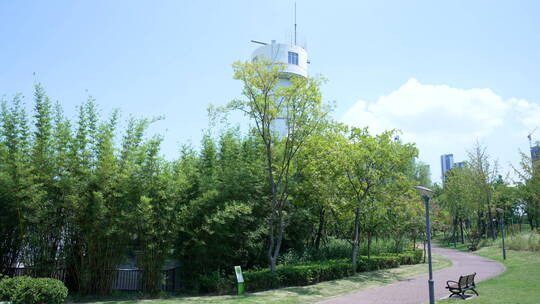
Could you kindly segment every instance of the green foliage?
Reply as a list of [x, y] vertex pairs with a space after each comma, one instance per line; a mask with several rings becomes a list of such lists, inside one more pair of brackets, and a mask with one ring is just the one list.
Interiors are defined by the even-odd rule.
[[399, 266], [400, 258], [395, 255], [384, 255], [382, 256], [373, 256], [369, 258], [366, 256], [359, 256], [357, 262], [357, 271], [370, 271], [390, 268], [394, 268]]
[[11, 301], [17, 290], [22, 286], [26, 286], [34, 280], [33, 278], [26, 276], [21, 276], [13, 278], [4, 278], [0, 283], [0, 299], [6, 301]]
[[517, 190], [515, 194], [520, 200], [520, 204], [515, 208], [525, 212], [528, 221], [531, 229], [540, 229], [540, 160], [532, 161], [534, 160], [523, 153], [521, 154], [520, 169], [515, 168], [514, 170], [520, 179], [517, 182]]
[[[0, 272], [20, 261], [32, 266], [33, 275], [46, 277], [51, 275], [60, 268], [66, 269], [67, 283], [71, 289], [83, 293], [105, 294], [111, 292], [114, 268], [124, 260], [126, 254], [135, 249], [142, 249], [141, 268], [151, 262], [145, 273], [145, 282], [152, 282], [152, 287], [160, 283], [160, 277], [151, 276], [150, 268], [160, 270], [160, 264], [170, 255], [175, 212], [171, 210], [177, 201], [173, 198], [177, 193], [170, 182], [175, 180], [168, 170], [167, 164], [158, 157], [160, 138], [144, 139], [145, 130], [152, 121], [134, 119], [130, 120], [120, 145], [116, 142], [118, 114], [113, 112], [111, 118], [101, 121], [95, 101], [91, 98], [79, 107], [78, 119], [74, 124], [64, 116], [59, 105], [53, 106], [41, 86], [36, 85], [34, 98], [35, 102], [33, 119], [30, 124], [18, 95], [9, 103], [3, 101], [0, 120], [0, 198], [3, 202], [0, 225], [2, 236], [0, 244]], [[141, 215], [140, 210], [144, 210], [146, 226], [137, 226], [135, 219]]]
[[323, 244], [318, 248], [309, 247], [302, 250], [291, 249], [284, 253], [280, 258], [280, 264], [285, 265], [290, 265], [310, 262], [311, 261], [320, 261], [338, 259], [344, 259], [350, 257], [351, 245], [347, 240], [337, 239], [332, 238]]
[[[250, 291], [256, 291], [291, 286], [302, 286], [314, 284], [325, 281], [334, 280], [354, 275], [357, 271], [360, 272], [394, 268], [400, 265], [410, 265], [420, 263], [423, 254], [421, 250], [409, 251], [399, 254], [387, 254], [379, 256], [373, 256], [369, 258], [366, 256], [359, 256], [356, 267], [352, 267], [349, 259], [333, 259], [315, 262], [309, 262], [292, 265], [282, 265], [278, 266], [275, 272], [267, 270], [260, 270], [246, 271], [243, 273], [247, 290]], [[231, 293], [235, 291], [236, 282], [234, 276], [227, 276], [223, 273], [216, 272], [210, 275], [205, 276], [199, 279], [200, 284], [199, 289], [200, 292], [215, 292], [221, 294]]]
[[25, 231], [25, 220], [24, 216], [29, 209], [28, 207], [34, 199], [36, 185], [34, 183], [31, 172], [31, 167], [29, 159], [30, 139], [27, 115], [20, 95], [16, 95], [10, 103], [4, 100], [0, 104], [0, 200], [2, 204], [2, 212], [0, 212], [0, 233], [1, 237], [0, 246], [0, 272], [6, 273], [8, 268], [15, 263], [18, 259], [23, 247]]
[[402, 265], [412, 265], [420, 263], [422, 259], [423, 255], [423, 251], [421, 250], [415, 250], [413, 251], [406, 251], [401, 253], [395, 254], [391, 254], [389, 255], [394, 255], [398, 257], [399, 259], [399, 264]]
[[[280, 258], [280, 264], [285, 265], [290, 265], [302, 263], [306, 263], [312, 261], [322, 261], [336, 259], [341, 259], [350, 258], [350, 255], [352, 246], [348, 240], [336, 239], [329, 239], [318, 249], [311, 247], [306, 248], [303, 250], [297, 250], [291, 249], [285, 252]], [[377, 255], [392, 254], [398, 252], [405, 254], [412, 253], [413, 251], [404, 250], [410, 242], [404, 241], [397, 245], [391, 238], [381, 238], [371, 243], [370, 253], [373, 255]], [[364, 241], [360, 242], [358, 251], [360, 255], [368, 255], [368, 246], [367, 241], [364, 237]], [[422, 250], [416, 250], [415, 253], [419, 252], [422, 256]]]
[[[283, 240], [286, 224], [286, 209], [288, 205], [294, 170], [294, 163], [297, 158], [298, 152], [303, 149], [310, 136], [320, 130], [328, 109], [323, 103], [320, 88], [320, 81], [313, 78], [291, 77], [289, 86], [277, 86], [285, 65], [274, 63], [268, 58], [260, 58], [253, 62], [237, 62], [233, 64], [234, 72], [234, 78], [243, 82], [243, 99], [234, 100], [228, 104], [227, 109], [242, 111], [253, 122], [255, 132], [263, 147], [265, 160], [268, 185], [267, 195], [268, 237], [267, 257], [271, 271], [275, 271]], [[286, 130], [285, 134], [278, 135], [274, 127], [279, 119], [284, 119]]]
[[201, 276], [197, 279], [197, 283], [196, 290], [200, 293], [209, 293], [228, 294], [233, 292], [235, 284], [235, 282], [232, 276], [228, 276], [222, 271], [216, 271], [210, 274]]
[[[531, 232], [527, 233], [524, 233], [508, 236], [505, 239], [505, 245], [507, 249], [516, 250], [524, 250], [536, 252], [540, 252], [540, 234], [537, 232]], [[503, 241], [499, 240], [499, 247], [502, 247], [502, 242]]]
[[521, 181], [515, 186], [498, 174], [497, 161], [492, 161], [487, 153], [486, 148], [477, 143], [469, 153], [469, 159], [464, 167], [454, 168], [446, 173], [446, 180], [443, 188], [439, 189], [435, 199], [438, 207], [442, 207], [442, 211], [437, 214], [436, 221], [442, 224], [436, 226], [445, 233], [451, 232], [445, 239], [456, 246], [457, 242], [466, 243], [469, 250], [476, 250], [490, 239], [494, 241], [501, 233], [503, 222], [507, 225], [513, 222], [520, 222], [524, 211], [530, 219], [531, 229], [535, 224], [533, 213], [526, 211], [528, 207], [534, 208], [536, 195], [529, 196], [525, 190], [527, 183], [534, 183], [534, 176], [528, 173], [535, 173], [526, 157], [522, 161], [523, 171], [515, 170]]
[[[244, 82], [243, 99], [230, 102], [228, 109], [244, 110], [255, 125], [246, 135], [237, 129], [205, 130], [200, 151], [188, 145], [181, 146], [179, 159], [167, 160], [161, 156], [161, 135], [147, 135], [150, 125], [159, 119], [129, 119], [123, 124], [117, 110], [104, 119], [92, 97], [80, 105], [75, 119], [66, 118], [59, 104], [53, 104], [40, 84], [35, 87], [33, 112], [27, 115], [22, 97], [18, 94], [11, 101], [2, 101], [0, 112], [0, 236], [0, 272], [5, 273], [19, 261], [31, 268], [34, 276], [50, 277], [65, 270], [65, 283], [70, 290], [81, 295], [106, 295], [112, 292], [115, 268], [129, 260], [134, 260], [141, 271], [141, 286], [144, 293], [157, 295], [163, 282], [162, 269], [169, 258], [182, 261], [182, 278], [188, 289], [211, 290], [226, 289], [227, 282], [212, 279], [232, 265], [240, 265], [245, 269], [257, 269], [269, 264], [275, 271], [279, 261], [282, 275], [275, 277], [261, 274], [260, 285], [305, 284], [332, 277], [345, 270], [328, 266], [307, 266], [309, 262], [349, 258], [353, 248], [360, 254], [377, 255], [386, 252], [400, 252], [418, 229], [418, 204], [407, 190], [415, 178], [422, 179], [426, 176], [424, 168], [409, 174], [416, 151], [413, 145], [396, 141], [394, 130], [374, 137], [365, 129], [349, 129], [326, 118], [329, 108], [323, 103], [318, 79], [292, 78], [290, 87], [276, 87], [280, 67], [261, 62], [235, 64], [235, 77]], [[287, 136], [276, 134], [271, 125], [284, 116], [287, 120]], [[345, 240], [352, 236], [357, 232], [352, 245]], [[301, 262], [304, 268], [286, 268]]]
[[56, 304], [63, 303], [68, 294], [68, 290], [61, 281], [50, 278], [32, 278], [24, 276], [1, 280], [0, 283], [0, 299], [10, 301], [15, 304]]
[[[264, 247], [264, 220], [266, 211], [263, 204], [264, 168], [257, 140], [252, 137], [242, 138], [233, 130], [228, 130], [219, 135], [219, 140], [207, 136], [203, 141], [203, 145], [215, 147], [216, 153], [212, 161], [210, 156], [204, 160], [205, 166], [201, 165], [203, 158], [198, 158], [196, 154], [185, 154], [176, 164], [177, 170], [184, 174], [188, 173], [190, 178], [182, 176], [180, 187], [185, 188], [190, 196], [179, 209], [179, 216], [182, 220], [178, 227], [177, 243], [175, 247], [176, 255], [180, 260], [190, 260], [184, 267], [187, 283], [195, 283], [200, 275], [209, 274], [219, 269], [226, 269], [233, 265], [239, 265], [246, 268], [265, 264]], [[213, 183], [204, 185], [203, 189], [199, 186], [205, 183], [201, 168], [214, 172]], [[187, 287], [198, 289], [197, 285]]]
[[349, 134], [347, 144], [341, 144], [342, 151], [339, 159], [339, 164], [342, 169], [345, 180], [342, 184], [342, 189], [347, 201], [346, 208], [350, 210], [354, 217], [352, 239], [352, 263], [355, 264], [360, 238], [361, 228], [368, 233], [368, 241], [372, 240], [370, 236], [378, 231], [385, 218], [390, 220], [389, 227], [393, 229], [392, 233], [396, 238], [396, 245], [400, 242], [408, 228], [408, 222], [402, 219], [414, 219], [415, 212], [407, 214], [403, 212], [411, 209], [408, 197], [412, 191], [412, 180], [407, 176], [406, 172], [418, 151], [412, 144], [403, 144], [394, 138], [398, 135], [395, 131], [388, 131], [373, 137], [366, 129], [352, 128]]

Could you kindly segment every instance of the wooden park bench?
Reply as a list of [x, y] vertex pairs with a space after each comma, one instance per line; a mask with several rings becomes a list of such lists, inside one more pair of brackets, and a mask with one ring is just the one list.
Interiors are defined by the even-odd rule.
[[458, 295], [462, 298], [465, 299], [465, 295], [464, 295], [466, 291], [470, 290], [473, 291], [478, 297], [478, 292], [474, 289], [476, 288], [474, 280], [476, 273], [472, 273], [474, 274], [464, 275], [466, 276], [460, 276], [458, 282], [449, 280], [448, 282], [447, 280], [447, 287], [446, 287], [451, 293], [450, 297], [453, 295]]

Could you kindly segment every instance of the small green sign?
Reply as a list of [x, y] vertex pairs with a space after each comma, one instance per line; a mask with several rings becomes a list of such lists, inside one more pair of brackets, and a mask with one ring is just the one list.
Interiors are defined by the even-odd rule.
[[244, 281], [242, 272], [241, 267], [242, 266], [235, 266], [235, 271], [237, 279], [238, 284], [239, 283], [243, 283]]
[[240, 295], [244, 294], [245, 291], [244, 280], [241, 268], [240, 266], [235, 266], [235, 272], [238, 284], [238, 295]]

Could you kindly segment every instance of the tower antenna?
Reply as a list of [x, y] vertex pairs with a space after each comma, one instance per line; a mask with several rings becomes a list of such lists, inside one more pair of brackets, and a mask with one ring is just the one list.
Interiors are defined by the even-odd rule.
[[294, 22], [295, 20], [294, 29], [294, 45], [298, 44], [297, 43], [297, 31], [296, 14], [296, 2], [295, 0], [294, 13]]

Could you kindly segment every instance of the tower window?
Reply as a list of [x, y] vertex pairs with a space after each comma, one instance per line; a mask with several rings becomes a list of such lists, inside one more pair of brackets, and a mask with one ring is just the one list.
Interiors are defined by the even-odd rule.
[[289, 64], [293, 64], [298, 65], [298, 53], [292, 52], [288, 52], [288, 62]]

